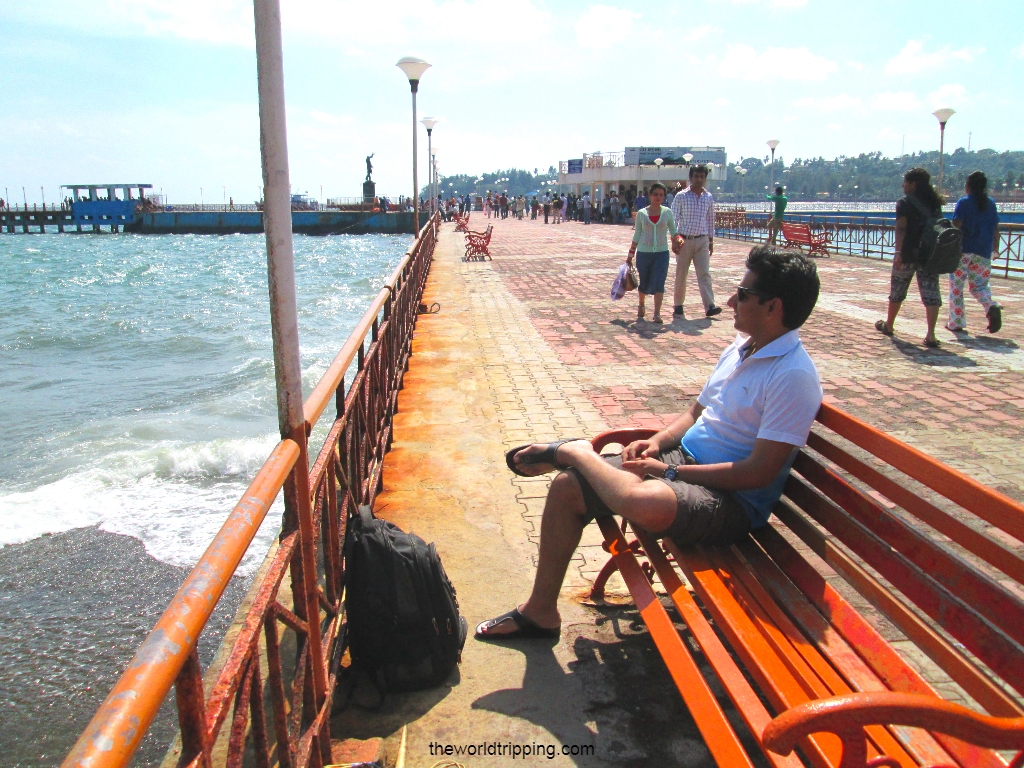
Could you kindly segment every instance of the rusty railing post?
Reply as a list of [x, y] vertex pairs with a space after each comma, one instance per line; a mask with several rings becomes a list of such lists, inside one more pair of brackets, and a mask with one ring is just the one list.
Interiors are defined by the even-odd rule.
[[[300, 456], [285, 486], [285, 515], [282, 536], [298, 527], [300, 556], [292, 568], [294, 607], [297, 615], [306, 621], [309, 629], [305, 643], [311, 675], [313, 712], [306, 714], [312, 720], [326, 704], [327, 677], [321, 645], [315, 542], [310, 496], [307, 427], [303, 411], [303, 403], [293, 249], [280, 13], [279, 0], [254, 0], [262, 167], [264, 183], [264, 218], [268, 264], [268, 278], [280, 433], [300, 445]], [[318, 738], [321, 758], [328, 763], [330, 758], [329, 718], [323, 718], [324, 726]]]

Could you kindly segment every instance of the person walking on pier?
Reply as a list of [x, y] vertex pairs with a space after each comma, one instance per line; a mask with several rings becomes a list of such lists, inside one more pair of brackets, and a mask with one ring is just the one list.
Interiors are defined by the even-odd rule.
[[788, 198], [784, 195], [784, 190], [782, 186], [777, 186], [774, 195], [765, 195], [766, 200], [774, 203], [774, 211], [769, 221], [768, 226], [769, 233], [768, 244], [772, 245], [776, 244], [778, 234], [781, 229], [784, 218], [784, 213], [788, 204]]
[[583, 193], [581, 202], [583, 217], [583, 221], [584, 225], [589, 225], [591, 216], [591, 200], [589, 191]]
[[702, 164], [689, 167], [689, 187], [675, 196], [672, 208], [679, 230], [672, 249], [676, 254], [676, 268], [674, 288], [674, 317], [684, 318], [684, 306], [689, 266], [693, 263], [706, 318], [721, 314], [721, 308], [715, 305], [713, 287], [710, 272], [710, 261], [714, 248], [714, 203], [712, 195], [705, 188], [707, 169]]
[[559, 193], [556, 192], [552, 201], [552, 207], [554, 215], [554, 224], [562, 224], [563, 210], [565, 202], [560, 196]]
[[545, 192], [543, 199], [543, 205], [544, 223], [547, 224], [549, 223], [549, 217], [551, 212], [551, 208], [552, 200], [550, 192]]
[[640, 281], [638, 293], [638, 305], [637, 322], [644, 320], [646, 295], [654, 294], [654, 307], [653, 322], [660, 325], [663, 321], [660, 314], [669, 264], [669, 238], [676, 235], [676, 224], [671, 210], [662, 206], [666, 191], [662, 184], [655, 182], [650, 188], [650, 202], [648, 206], [637, 210], [633, 238], [626, 260], [631, 265], [635, 254]]
[[940, 217], [943, 200], [931, 183], [928, 171], [922, 168], [913, 168], [905, 173], [902, 187], [905, 194], [896, 204], [895, 254], [891, 274], [891, 288], [886, 319], [876, 321], [875, 329], [888, 337], [894, 334], [894, 322], [907, 295], [910, 284], [915, 275], [921, 299], [926, 311], [927, 332], [923, 342], [926, 347], [937, 348], [941, 344], [935, 336], [935, 328], [942, 303], [938, 275], [926, 272], [922, 268], [919, 250], [927, 217]]
[[954, 332], [964, 332], [966, 328], [964, 297], [965, 281], [969, 286], [970, 292], [984, 308], [988, 322], [988, 331], [993, 334], [1000, 330], [1002, 323], [1002, 307], [992, 299], [989, 283], [991, 268], [991, 257], [998, 254], [999, 247], [998, 216], [995, 203], [987, 193], [987, 178], [983, 172], [977, 170], [968, 176], [965, 188], [965, 196], [959, 199], [955, 208], [953, 224], [963, 231], [963, 254], [959, 268], [949, 276], [949, 321], [946, 328]]

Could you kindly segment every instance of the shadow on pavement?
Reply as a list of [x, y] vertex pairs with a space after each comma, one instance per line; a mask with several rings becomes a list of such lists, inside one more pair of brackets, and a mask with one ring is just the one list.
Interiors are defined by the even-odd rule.
[[894, 348], [909, 360], [925, 365], [935, 367], [960, 368], [970, 368], [977, 367], [978, 363], [972, 359], [951, 351], [945, 346], [936, 349], [924, 348], [921, 344], [905, 341], [896, 337], [889, 337]]
[[963, 336], [958, 338], [959, 343], [969, 349], [986, 351], [1004, 354], [1010, 354], [1020, 349], [1019, 345], [1012, 339], [988, 337], [976, 336]]

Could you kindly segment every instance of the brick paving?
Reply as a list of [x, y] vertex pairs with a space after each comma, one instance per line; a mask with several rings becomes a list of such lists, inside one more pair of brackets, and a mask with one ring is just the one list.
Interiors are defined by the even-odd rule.
[[[444, 225], [427, 289], [427, 300], [441, 302], [441, 313], [421, 319], [395, 426], [395, 448], [386, 456], [381, 513], [437, 542], [471, 625], [526, 597], [536, 559], [540, 517], [550, 477], [524, 479], [507, 473], [501, 451], [527, 442], [592, 435], [604, 429], [629, 425], [660, 427], [691, 403], [734, 335], [730, 309], [715, 319], [705, 319], [695, 284], [688, 290], [687, 319], [659, 325], [635, 322], [636, 294], [614, 303], [608, 293], [631, 236], [629, 227], [493, 220], [492, 262], [460, 262], [462, 237]], [[820, 302], [801, 335], [819, 369], [828, 401], [1017, 499], [1024, 500], [1021, 441], [1024, 400], [1024, 356], [1014, 339], [1021, 338], [1024, 283], [993, 280], [994, 293], [1006, 308], [1002, 334], [988, 335], [978, 306], [968, 303], [968, 327], [978, 332], [960, 339], [940, 328], [941, 350], [923, 349], [924, 312], [918, 300], [907, 300], [893, 339], [877, 334], [872, 323], [884, 315], [888, 285], [887, 264], [839, 256], [818, 261], [823, 287]], [[632, 605], [589, 607], [584, 599], [594, 575], [607, 559], [597, 526], [589, 526], [563, 589], [563, 634], [552, 655], [473, 642], [467, 649], [460, 683], [445, 700], [431, 703], [413, 697], [379, 721], [379, 733], [396, 738], [392, 725], [420, 716], [409, 737], [421, 756], [426, 739], [484, 733], [595, 744], [598, 759], [554, 763], [584, 765], [713, 764], [657, 659]], [[723, 306], [741, 277], [749, 244], [719, 239], [712, 265], [716, 299]], [[924, 661], [920, 668], [951, 698], [964, 697]], [[862, 600], [854, 600], [900, 648], [899, 635]], [[617, 576], [610, 585], [612, 597], [629, 598]], [[488, 222], [477, 212], [471, 226], [480, 231]]]

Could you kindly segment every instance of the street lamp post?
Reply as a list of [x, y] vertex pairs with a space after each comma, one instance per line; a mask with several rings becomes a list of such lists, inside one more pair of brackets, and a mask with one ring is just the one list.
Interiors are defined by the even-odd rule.
[[737, 165], [735, 171], [740, 175], [741, 179], [741, 190], [740, 197], [742, 202], [744, 197], [745, 177], [747, 173], [747, 169], [741, 166]]
[[432, 147], [430, 150], [430, 158], [431, 180], [429, 184], [429, 188], [432, 202], [432, 211], [436, 209], [437, 201], [437, 197], [439, 193], [439, 183], [437, 161], [436, 155], [439, 147]]
[[[426, 117], [420, 121], [426, 128], [428, 136], [428, 156], [433, 158], [433, 153], [431, 141], [432, 128], [440, 121], [436, 118], [430, 117]], [[433, 202], [433, 186], [434, 182], [433, 175], [433, 166], [431, 161], [430, 177], [428, 180], [428, 187], [431, 191]], [[434, 204], [432, 201], [432, 212]]]
[[771, 153], [770, 187], [770, 191], [774, 191], [774, 157], [776, 148], [780, 142], [778, 139], [770, 139], [765, 143], [770, 147]]
[[664, 161], [661, 157], [654, 159], [654, 163], [656, 166], [656, 181], [660, 182], [660, 169]]
[[944, 132], [946, 124], [951, 116], [955, 114], [955, 110], [948, 108], [940, 108], [932, 113], [938, 119], [940, 126], [940, 153], [939, 158], [938, 189], [941, 194], [943, 187], [943, 166], [944, 144]]
[[418, 235], [419, 229], [419, 224], [417, 150], [417, 123], [416, 102], [419, 80], [422, 75], [431, 65], [422, 59], [411, 57], [404, 57], [397, 62], [397, 66], [405, 73], [409, 80], [412, 98], [413, 155], [413, 212], [414, 230]]

